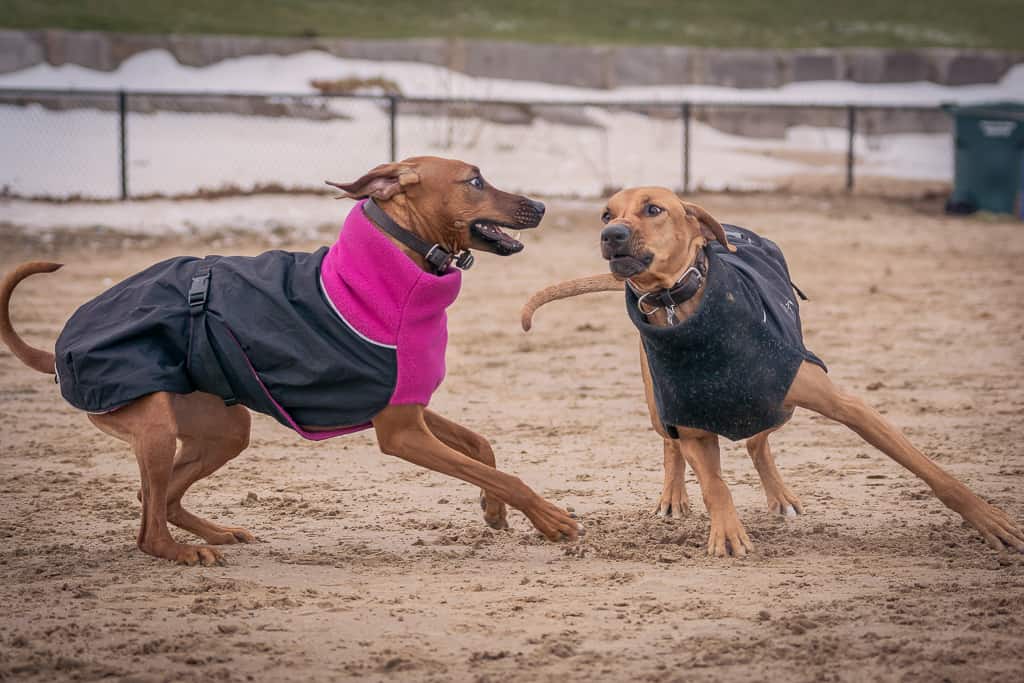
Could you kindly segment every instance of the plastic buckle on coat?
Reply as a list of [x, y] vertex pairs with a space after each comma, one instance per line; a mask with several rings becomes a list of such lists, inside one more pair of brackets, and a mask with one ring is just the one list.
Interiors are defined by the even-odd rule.
[[190, 307], [192, 315], [196, 315], [204, 309], [206, 303], [209, 286], [209, 273], [191, 278], [192, 279], [188, 293], [188, 303]]

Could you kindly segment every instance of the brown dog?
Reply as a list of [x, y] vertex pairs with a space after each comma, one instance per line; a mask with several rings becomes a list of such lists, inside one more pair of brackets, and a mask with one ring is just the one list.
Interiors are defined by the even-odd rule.
[[[21, 361], [42, 373], [55, 374], [55, 362], [64, 396], [87, 411], [96, 428], [130, 444], [140, 467], [143, 513], [138, 545], [147, 554], [187, 564], [221, 562], [221, 554], [209, 545], [251, 542], [254, 536], [243, 528], [220, 525], [193, 515], [182, 507], [182, 496], [197, 481], [213, 473], [248, 447], [250, 426], [248, 406], [274, 416], [307, 438], [316, 439], [373, 425], [382, 452], [479, 486], [485, 521], [494, 528], [507, 528], [505, 503], [519, 509], [547, 539], [574, 538], [581, 529], [571, 515], [542, 498], [519, 479], [496, 469], [494, 454], [486, 438], [427, 409], [426, 400], [444, 375], [445, 307], [458, 291], [459, 273], [447, 264], [457, 254], [466, 266], [470, 247], [506, 255], [523, 248], [500, 227], [531, 228], [540, 223], [544, 204], [493, 189], [474, 166], [456, 160], [422, 157], [377, 167], [353, 183], [333, 184], [351, 198], [372, 198], [378, 212], [371, 213], [369, 203], [356, 205], [334, 247], [311, 254], [272, 252], [253, 258], [176, 259], [153, 267], [112, 288], [118, 297], [100, 297], [79, 309], [62, 332], [55, 354], [30, 347], [11, 328], [9, 300], [16, 283], [34, 273], [55, 271], [59, 264], [25, 263], [6, 276], [0, 288], [0, 337]], [[362, 379], [370, 392], [382, 396], [380, 405], [360, 406], [361, 396], [337, 376], [302, 376], [288, 384], [287, 376], [301, 366], [330, 367], [330, 360], [302, 351], [304, 340], [287, 336], [311, 319], [326, 328], [324, 344], [349, 344], [359, 352], [358, 368], [377, 358], [393, 376], [389, 386], [375, 370]], [[398, 337], [392, 345], [371, 337], [386, 318], [388, 297], [402, 276], [413, 283], [400, 294], [401, 323], [420, 335], [433, 333], [436, 343], [423, 346], [423, 339]], [[407, 312], [427, 286], [451, 295], [422, 320]], [[81, 353], [84, 342], [64, 341], [82, 327], [104, 329], [116, 323], [118, 333], [98, 342], [85, 335], [93, 350]], [[120, 329], [158, 309], [172, 312], [142, 335]], [[230, 313], [257, 307], [264, 299], [275, 305], [256, 313], [256, 332], [247, 337], [244, 322]], [[195, 356], [211, 343], [218, 382], [209, 390], [198, 372], [211, 356]], [[365, 417], [339, 423], [322, 416], [344, 402]], [[179, 544], [168, 532], [168, 522], [201, 537], [208, 545]], [[261, 367], [258, 348], [284, 336], [269, 367]], [[171, 270], [186, 272], [184, 303], [178, 302]], [[336, 293], [325, 280], [331, 258], [341, 264]], [[111, 374], [134, 362], [134, 374], [115, 377], [88, 369], [97, 362]], [[141, 337], [153, 343], [138, 354], [122, 340]], [[236, 346], [229, 350], [216, 332], [225, 328]], [[159, 375], [160, 368], [188, 368], [188, 374]], [[153, 296], [170, 288], [174, 301], [152, 301]], [[362, 281], [379, 284], [382, 291], [360, 292]], [[122, 310], [110, 309], [119, 298], [137, 304]], [[362, 312], [366, 321], [360, 331], [349, 318]], [[230, 364], [239, 354], [245, 369], [234, 374]], [[92, 318], [77, 327], [71, 323], [92, 311]], [[131, 399], [112, 407], [109, 395]], [[296, 406], [303, 406], [309, 421], [291, 421], [302, 414]], [[179, 328], [187, 343], [166, 332]], [[274, 315], [283, 316], [285, 329], [278, 329]], [[245, 384], [256, 386], [255, 394], [245, 395]], [[125, 358], [104, 357], [112, 348]], [[436, 373], [424, 375], [422, 365], [433, 367]], [[425, 388], [414, 383], [426, 375]], [[144, 375], [149, 385], [131, 378]]]
[[[700, 389], [680, 385], [717, 381], [731, 372], [730, 367], [717, 368], [714, 378], [652, 376], [651, 365], [656, 361], [670, 375], [674, 364], [682, 368], [694, 357], [711, 367], [719, 360], [706, 355], [718, 346], [707, 341], [724, 340], [722, 347], [743, 360], [745, 346], [780, 348], [792, 364], [792, 374], [761, 372], [771, 360], [756, 355], [738, 377], [756, 387], [753, 375], [766, 374], [765, 387], [779, 389], [775, 401], [747, 395], [749, 386], [740, 387], [737, 397], [703, 396], [722, 415], [748, 404], [764, 408], [767, 422], [738, 420], [733, 439], [748, 436], [747, 447], [763, 483], [772, 510], [800, 512], [800, 502], [786, 489], [775, 467], [768, 444], [768, 435], [787, 421], [795, 407], [803, 407], [848, 426], [868, 442], [924, 480], [940, 500], [978, 530], [993, 549], [1008, 547], [1024, 552], [1024, 532], [1001, 511], [987, 503], [912, 446], [901, 432], [858, 398], [835, 388], [818, 358], [803, 348], [795, 302], [784, 298], [778, 318], [790, 318], [797, 328], [786, 345], [762, 332], [777, 315], [769, 303], [759, 303], [753, 323], [742, 322], [731, 328], [719, 325], [714, 310], [724, 310], [724, 320], [742, 305], [742, 291], [750, 282], [724, 280], [725, 260], [738, 250], [729, 240], [744, 240], [739, 249], [750, 247], [773, 256], [767, 263], [777, 271], [789, 296], [794, 296], [785, 263], [775, 245], [737, 227], [724, 227], [701, 207], [683, 201], [665, 188], [644, 187], [624, 190], [611, 197], [603, 214], [602, 256], [609, 260], [612, 273], [564, 282], [535, 293], [522, 310], [523, 329], [529, 331], [534, 310], [550, 301], [591, 292], [627, 289], [627, 305], [642, 337], [641, 361], [647, 400], [652, 422], [665, 441], [665, 483], [659, 506], [660, 514], [685, 512], [684, 463], [689, 463], [696, 474], [711, 521], [707, 553], [745, 555], [752, 547], [721, 475], [718, 433], [689, 423], [669, 424], [662, 418], [676, 407], [665, 407], [675, 394], [699, 396]], [[673, 350], [680, 333], [709, 322], [715, 324], [701, 344]], [[697, 416], [693, 422], [713, 423], [720, 417], [704, 414], [702, 405], [683, 406]], [[707, 291], [717, 286], [726, 304], [713, 303]], [[755, 342], [759, 334], [768, 341]]]

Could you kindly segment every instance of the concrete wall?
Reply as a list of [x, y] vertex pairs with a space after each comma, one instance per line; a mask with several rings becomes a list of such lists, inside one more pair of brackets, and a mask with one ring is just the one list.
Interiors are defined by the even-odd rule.
[[997, 82], [1013, 64], [1024, 62], [1024, 52], [935, 48], [892, 50], [865, 48], [829, 49], [757, 50], [672, 47], [601, 47], [549, 45], [456, 39], [369, 40], [332, 38], [274, 38], [235, 36], [125, 34], [55, 30], [25, 31], [0, 30], [0, 74], [45, 62], [54, 65], [70, 63], [101, 70], [113, 70], [128, 57], [145, 50], [164, 49], [188, 66], [205, 66], [224, 59], [257, 54], [287, 54], [318, 49], [341, 57], [415, 61], [445, 66], [475, 76], [516, 79], [604, 89], [624, 85], [703, 84], [748, 88], [774, 87], [797, 81], [837, 79], [869, 83], [905, 82], [922, 80], [951, 85]]

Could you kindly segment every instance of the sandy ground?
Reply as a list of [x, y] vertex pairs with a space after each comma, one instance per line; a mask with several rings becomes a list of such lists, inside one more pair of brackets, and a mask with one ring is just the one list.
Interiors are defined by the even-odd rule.
[[[491, 437], [502, 467], [579, 514], [589, 532], [579, 544], [553, 544], [540, 539], [516, 511], [509, 532], [492, 532], [481, 521], [474, 488], [378, 454], [371, 434], [312, 444], [258, 415], [250, 450], [192, 491], [185, 503], [203, 516], [248, 526], [261, 542], [228, 548], [226, 567], [187, 568], [152, 559], [136, 550], [138, 470], [125, 447], [98, 432], [61, 400], [53, 382], [0, 353], [0, 680], [460, 680], [491, 681], [962, 680], [1019, 681], [1024, 673], [1024, 558], [993, 553], [915, 478], [838, 426], [802, 412], [773, 441], [781, 470], [806, 507], [805, 516], [786, 520], [768, 514], [757, 478], [741, 444], [724, 443], [724, 473], [757, 551], [745, 559], [709, 559], [703, 553], [708, 520], [691, 476], [691, 517], [666, 521], [651, 515], [661, 486], [661, 446], [643, 406], [636, 340], [617, 294], [596, 295], [543, 308], [528, 336], [518, 328], [518, 307], [533, 289], [556, 279], [599, 271], [597, 206], [558, 205], [518, 258], [480, 257], [451, 316], [448, 378], [433, 407]], [[813, 299], [803, 307], [808, 345], [828, 362], [835, 381], [865, 396], [943, 466], [1018, 519], [1024, 518], [1024, 368], [1024, 243], [1019, 222], [941, 217], [937, 202], [902, 204], [866, 199], [718, 195], [698, 198], [722, 219], [753, 228], [784, 246], [796, 281]], [[0, 269], [36, 256], [68, 262], [64, 271], [27, 282], [16, 294], [13, 312], [20, 331], [38, 346], [50, 345], [72, 309], [113, 282], [161, 258], [180, 253], [257, 253], [271, 242], [252, 237], [135, 238], [101, 233], [31, 237], [6, 226], [0, 234]], [[317, 243], [296, 239], [289, 247], [308, 250]]]

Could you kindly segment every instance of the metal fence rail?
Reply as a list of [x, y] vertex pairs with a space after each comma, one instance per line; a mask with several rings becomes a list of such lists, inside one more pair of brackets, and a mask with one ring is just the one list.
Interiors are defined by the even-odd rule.
[[[565, 112], [576, 112], [582, 120], [588, 110], [636, 114], [678, 123], [679, 154], [677, 168], [681, 191], [688, 192], [693, 188], [691, 163], [693, 154], [693, 120], [702, 116], [742, 116], [744, 112], [818, 112], [826, 121], [841, 121], [846, 130], [845, 189], [854, 189], [857, 158], [855, 147], [859, 123], [869, 112], [898, 113], [939, 113], [942, 108], [909, 104], [795, 103], [723, 101], [607, 100], [512, 100], [457, 97], [416, 97], [400, 95], [160, 91], [154, 90], [0, 89], [0, 106], [37, 106], [60, 112], [85, 109], [108, 111], [116, 119], [115, 147], [110, 154], [116, 161], [119, 189], [114, 195], [121, 199], [154, 194], [153, 186], [141, 192], [133, 187], [130, 146], [150, 142], [146, 137], [133, 137], [133, 119], [137, 113], [171, 112], [198, 115], [246, 112], [250, 116], [264, 116], [282, 120], [305, 118], [318, 121], [340, 121], [359, 117], [336, 107], [335, 102], [374, 107], [385, 130], [381, 140], [361, 139], [352, 145], [382, 145], [378, 152], [363, 152], [369, 158], [397, 160], [400, 155], [402, 116], [418, 116], [425, 120], [439, 119], [462, 120], [474, 117], [515, 125], [516, 115], [531, 121], [535, 112], [548, 112], [555, 121]], [[201, 135], [205, 119], [195, 122], [195, 132], [186, 124], [186, 136]], [[46, 195], [36, 191], [13, 192], [7, 187], [5, 194]], [[513, 142], [504, 142], [510, 153], [519, 147]], [[20, 161], [16, 156], [5, 163], [16, 166]], [[266, 144], [275, 144], [275, 136], [271, 134]], [[79, 194], [88, 195], [91, 190], [83, 189]], [[586, 120], [573, 125], [587, 126]], [[417, 140], [424, 135], [420, 129]]]

